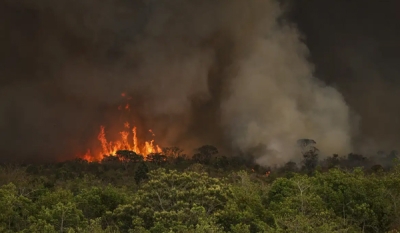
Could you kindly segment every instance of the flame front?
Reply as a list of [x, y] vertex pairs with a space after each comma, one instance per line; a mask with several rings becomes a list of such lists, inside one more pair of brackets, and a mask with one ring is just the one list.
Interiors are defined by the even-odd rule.
[[[155, 153], [161, 153], [162, 149], [158, 145], [153, 142], [155, 140], [145, 141], [140, 145], [138, 139], [136, 126], [131, 127], [129, 122], [124, 122], [124, 130], [119, 132], [120, 136], [120, 140], [114, 141], [108, 141], [106, 137], [105, 128], [104, 126], [100, 126], [100, 131], [98, 135], [98, 139], [101, 145], [101, 150], [97, 155], [93, 154], [88, 150], [85, 155], [79, 157], [90, 162], [97, 161], [101, 161], [105, 155], [116, 155], [116, 152], [120, 150], [129, 150], [141, 155], [142, 155], [146, 158], [148, 154]], [[130, 107], [127, 103], [124, 108], [122, 104], [117, 108], [120, 110], [130, 111]], [[155, 135], [151, 129], [147, 130], [152, 134], [153, 138]], [[122, 93], [121, 96], [126, 97], [126, 93]], [[127, 98], [129, 101], [130, 97]]]
[[[90, 149], [82, 158], [90, 162], [102, 160], [105, 155], [116, 155], [117, 150], [129, 150], [142, 155], [146, 158], [146, 156], [152, 153], [161, 153], [162, 149], [153, 142], [155, 140], [145, 141], [142, 146], [139, 145], [137, 135], [137, 129], [135, 126], [131, 128], [131, 133], [126, 130], [120, 132], [120, 140], [114, 141], [108, 141], [106, 138], [105, 129], [104, 125], [100, 127], [100, 132], [98, 135], [98, 139], [101, 144], [101, 152], [97, 156], [90, 153]], [[125, 123], [125, 128], [130, 129], [129, 123]], [[130, 135], [132, 139], [130, 144], [130, 142]]]

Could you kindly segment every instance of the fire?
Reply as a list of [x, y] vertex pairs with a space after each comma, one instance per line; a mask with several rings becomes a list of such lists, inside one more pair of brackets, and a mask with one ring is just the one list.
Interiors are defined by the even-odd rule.
[[[107, 156], [112, 155], [116, 155], [116, 152], [120, 150], [129, 150], [141, 155], [142, 155], [146, 158], [148, 154], [157, 153], [161, 153], [162, 149], [152, 140], [148, 141], [144, 141], [138, 140], [137, 131], [136, 126], [131, 127], [131, 123], [125, 121], [123, 130], [119, 132], [120, 139], [115, 141], [111, 141], [107, 140], [104, 126], [100, 126], [100, 131], [97, 138], [101, 146], [101, 150], [99, 147], [97, 155], [92, 153], [89, 149], [85, 155], [79, 157], [90, 162], [97, 161], [101, 161], [105, 155]], [[124, 108], [122, 104], [118, 108], [118, 110], [123, 110], [130, 111], [130, 105], [126, 104]], [[147, 130], [154, 137], [155, 135], [151, 129]], [[126, 97], [126, 93], [122, 93], [121, 96]], [[131, 99], [128, 96], [127, 99]]]
[[120, 132], [120, 140], [114, 141], [108, 141], [106, 137], [105, 128], [104, 126], [100, 126], [100, 131], [98, 135], [98, 139], [101, 145], [101, 152], [97, 156], [92, 154], [89, 149], [87, 152], [82, 158], [90, 162], [103, 160], [104, 155], [116, 155], [116, 152], [120, 150], [129, 150], [141, 155], [146, 156], [153, 153], [161, 153], [162, 149], [158, 145], [153, 142], [155, 140], [145, 141], [142, 146], [138, 144], [137, 129], [135, 126], [131, 128], [128, 122], [124, 123], [124, 128], [131, 130], [131, 132], [124, 130]]

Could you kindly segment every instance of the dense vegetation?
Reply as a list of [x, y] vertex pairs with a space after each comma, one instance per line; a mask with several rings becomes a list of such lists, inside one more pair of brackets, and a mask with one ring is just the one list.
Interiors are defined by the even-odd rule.
[[262, 167], [240, 157], [231, 157], [219, 156], [217, 148], [210, 146], [203, 146], [190, 158], [184, 155], [176, 148], [166, 148], [162, 154], [151, 154], [145, 162], [143, 157], [130, 151], [119, 151], [116, 156], [105, 157], [101, 163], [90, 163], [81, 159], [53, 164], [31, 165], [2, 165], [0, 169], [0, 232], [49, 232], [186, 232], [201, 233], [234, 232], [240, 233], [255, 232], [396, 232], [400, 229], [400, 165], [396, 164], [397, 153], [384, 154], [386, 164], [379, 164], [360, 155], [351, 154], [345, 157], [335, 156], [319, 161], [317, 148], [311, 147], [304, 151], [301, 164], [289, 162], [283, 166], [274, 168]]

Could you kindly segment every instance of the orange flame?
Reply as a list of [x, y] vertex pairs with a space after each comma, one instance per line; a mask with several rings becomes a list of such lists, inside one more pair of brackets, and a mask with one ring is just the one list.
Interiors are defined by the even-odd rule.
[[89, 162], [93, 162], [94, 160], [93, 156], [91, 155], [91, 151], [89, 150], [85, 153], [87, 154], [84, 154], [81, 158]]
[[137, 130], [136, 132], [137, 128], [135, 127], [134, 126], [132, 130], [133, 136], [133, 147], [134, 145], [133, 151], [140, 151], [138, 145], [137, 134]]
[[[142, 155], [146, 158], [148, 154], [155, 153], [161, 153], [162, 149], [154, 143], [154, 140], [149, 141], [145, 141], [142, 146], [139, 145], [137, 135], [137, 128], [135, 127], [132, 128], [132, 145], [129, 141], [130, 131], [121, 131], [120, 134], [121, 139], [116, 141], [109, 141], [106, 139], [105, 128], [104, 126], [100, 126], [100, 132], [98, 135], [98, 139], [101, 144], [101, 152], [96, 156], [92, 154], [89, 149], [86, 154], [80, 157], [90, 162], [97, 161], [101, 161], [105, 155], [116, 155], [117, 150], [129, 150]], [[128, 122], [124, 123], [125, 128], [130, 128]]]
[[[101, 144], [101, 149], [99, 149], [100, 153], [99, 152], [97, 156], [92, 154], [89, 149], [86, 154], [80, 157], [90, 162], [97, 161], [101, 161], [105, 155], [116, 155], [117, 150], [129, 150], [142, 155], [146, 158], [148, 154], [155, 153], [161, 153], [162, 149], [154, 143], [154, 140], [149, 141], [145, 141], [140, 145], [137, 136], [137, 129], [135, 125], [132, 129], [128, 121], [123, 124], [125, 129], [119, 133], [121, 138], [122, 139], [115, 141], [108, 141], [106, 138], [105, 127], [100, 125], [100, 131], [98, 135], [98, 139]], [[130, 111], [130, 106], [128, 102], [124, 107], [121, 105], [118, 106], [118, 110], [123, 110]], [[126, 93], [121, 93], [121, 97], [125, 97], [129, 100], [132, 97], [127, 97]], [[148, 131], [152, 134], [153, 138], [155, 135], [150, 128]], [[130, 134], [132, 138], [132, 144], [130, 144]]]

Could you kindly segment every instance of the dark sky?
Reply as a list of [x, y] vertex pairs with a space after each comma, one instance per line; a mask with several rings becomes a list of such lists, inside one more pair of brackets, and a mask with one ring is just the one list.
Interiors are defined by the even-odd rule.
[[316, 66], [316, 76], [330, 84], [334, 85], [340, 90], [351, 107], [361, 118], [361, 135], [370, 137], [383, 147], [396, 147], [400, 141], [400, 59], [400, 1], [392, 0], [385, 1], [369, 0], [296, 0], [291, 17], [305, 36], [307, 45], [311, 51], [312, 61]]
[[[151, 33], [158, 34], [157, 25], [149, 26], [148, 9], [154, 9], [141, 1], [109, 0], [104, 1], [88, 0], [83, 1], [47, 0], [1, 0], [0, 5], [0, 109], [0, 152], [3, 158], [51, 158], [68, 156], [74, 151], [87, 149], [87, 138], [97, 134], [98, 126], [106, 121], [109, 113], [118, 106], [121, 91], [127, 86], [146, 84], [146, 79], [133, 79], [120, 74], [119, 70], [135, 69], [141, 58], [137, 56], [129, 57], [129, 51], [140, 53], [130, 46], [140, 40], [144, 30], [151, 28]], [[315, 76], [340, 90], [354, 114], [359, 117], [360, 131], [354, 141], [360, 145], [359, 150], [380, 148], [386, 150], [399, 149], [400, 129], [400, 0], [280, 0], [292, 3], [287, 18], [298, 26], [310, 51], [310, 59], [315, 66]], [[184, 48], [181, 42], [174, 42], [174, 31], [183, 37], [184, 42], [202, 40], [205, 48], [218, 47], [226, 55], [223, 46], [229, 46], [229, 36], [216, 34], [206, 38], [196, 38], [197, 33], [206, 33], [208, 28], [202, 26], [201, 20], [192, 20], [199, 25], [194, 30], [185, 22], [171, 27], [163, 42], [172, 51], [176, 48], [184, 54], [193, 52]], [[174, 6], [176, 11], [183, 14], [175, 20], [191, 19], [191, 14], [184, 14], [189, 9], [196, 13], [198, 7], [188, 8]], [[153, 42], [140, 41], [149, 49], [148, 57], [157, 55], [157, 47], [150, 47]], [[205, 1], [202, 9], [207, 9], [204, 5], [215, 4], [218, 19], [218, 10], [224, 9], [222, 4]], [[225, 74], [222, 68], [214, 67], [218, 77]], [[171, 120], [168, 124], [179, 123], [186, 119]], [[199, 123], [192, 128], [208, 130]], [[180, 86], [176, 85], [175, 94], [179, 97]], [[158, 98], [164, 98], [163, 93], [158, 91]], [[156, 6], [152, 16], [157, 18]], [[203, 108], [199, 107], [199, 112], [207, 112]], [[215, 128], [213, 124], [209, 124], [209, 128]], [[206, 115], [203, 120], [209, 122]], [[145, 67], [146, 72], [151, 69]]]

